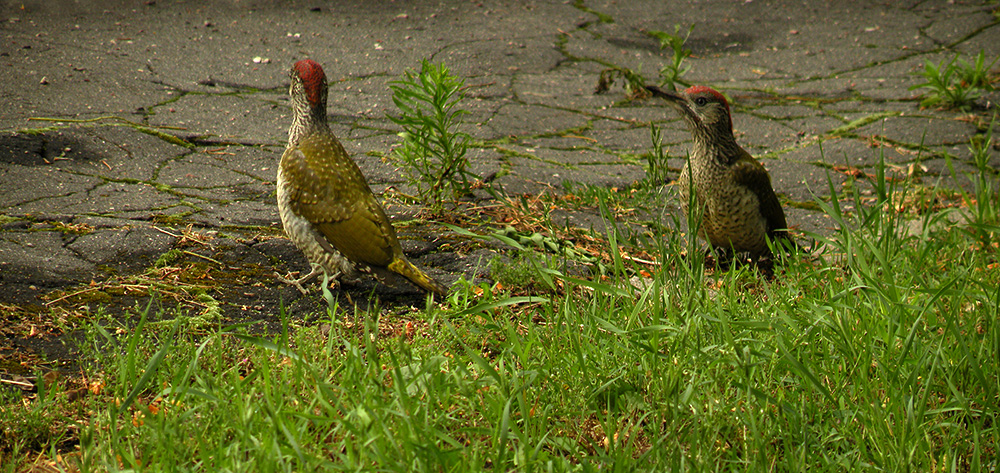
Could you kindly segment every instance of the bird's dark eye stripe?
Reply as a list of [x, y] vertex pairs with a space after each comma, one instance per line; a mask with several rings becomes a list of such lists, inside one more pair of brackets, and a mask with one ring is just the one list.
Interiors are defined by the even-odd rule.
[[695, 99], [695, 102], [696, 104], [701, 106], [706, 104], [707, 103], [707, 99], [703, 97], [699, 97]]

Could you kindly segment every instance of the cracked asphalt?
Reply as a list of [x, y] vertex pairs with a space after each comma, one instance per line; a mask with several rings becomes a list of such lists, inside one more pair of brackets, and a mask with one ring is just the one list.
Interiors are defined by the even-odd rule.
[[[388, 84], [425, 59], [446, 63], [466, 84], [464, 128], [476, 143], [469, 151], [474, 173], [498, 176], [495, 182], [511, 197], [563, 192], [566, 181], [622, 189], [643, 178], [651, 122], [662, 127], [672, 177], [681, 166], [691, 137], [673, 112], [657, 100], [627, 100], [619, 83], [603, 94], [593, 93], [601, 71], [615, 65], [641, 71], [650, 83], [671, 57], [648, 32], [695, 26], [686, 44], [693, 52], [685, 80], [718, 88], [731, 98], [738, 141], [767, 166], [793, 228], [822, 234], [833, 230], [829, 218], [805, 203], [828, 194], [828, 175], [840, 186], [848, 179], [842, 168], [872, 169], [881, 150], [893, 173], [950, 189], [965, 186], [972, 171], [970, 138], [989, 129], [999, 95], [985, 94], [972, 112], [920, 109], [916, 85], [925, 60], [935, 63], [984, 51], [989, 61], [1000, 55], [1000, 14], [993, 2], [647, 1], [297, 1], [139, 2], [82, 0], [3, 2], [0, 7], [0, 212], [0, 303], [6, 315], [47, 314], [53, 303], [132, 305], [149, 298], [128, 290], [83, 302], [63, 295], [98, 293], [103, 284], [145, 274], [166, 256], [206, 264], [202, 278], [219, 282], [211, 291], [223, 314], [272, 317], [281, 303], [297, 311], [317, 310], [323, 301], [314, 293], [307, 297], [270, 279], [271, 273], [306, 269], [305, 260], [282, 234], [274, 197], [275, 173], [290, 122], [287, 70], [297, 60], [309, 57], [323, 65], [330, 80], [329, 114], [332, 127], [378, 193], [385, 192], [406, 250], [415, 262], [446, 282], [488, 275], [484, 265], [496, 250], [488, 247], [467, 251], [459, 239], [392, 195], [412, 193], [388, 156], [400, 129], [385, 117], [396, 112]], [[380, 294], [420, 307], [419, 292], [377, 286]], [[585, 226], [601, 222], [596, 210], [565, 211], [567, 221]], [[678, 207], [669, 188], [662, 200], [668, 212]], [[374, 286], [346, 287], [359, 300]], [[1000, 168], [1000, 154], [994, 147], [989, 164]], [[6, 333], [8, 344], [26, 335]]]

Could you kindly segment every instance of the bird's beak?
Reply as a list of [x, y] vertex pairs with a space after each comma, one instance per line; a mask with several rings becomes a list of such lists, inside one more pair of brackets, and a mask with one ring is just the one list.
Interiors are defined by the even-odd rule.
[[651, 92], [654, 97], [659, 97], [668, 101], [678, 103], [686, 103], [686, 98], [677, 92], [673, 91], [666, 91], [656, 86], [644, 86], [650, 92]]

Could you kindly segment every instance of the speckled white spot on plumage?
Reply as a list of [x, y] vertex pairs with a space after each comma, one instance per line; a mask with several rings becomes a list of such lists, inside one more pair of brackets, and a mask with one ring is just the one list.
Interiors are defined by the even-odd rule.
[[315, 227], [311, 222], [293, 212], [291, 203], [292, 193], [291, 184], [284, 178], [281, 167], [279, 166], [277, 178], [277, 199], [280, 217], [284, 228], [289, 238], [305, 255], [310, 262], [320, 265], [330, 278], [341, 278], [352, 279], [356, 277], [355, 265], [328, 244], [324, 244], [325, 238]]

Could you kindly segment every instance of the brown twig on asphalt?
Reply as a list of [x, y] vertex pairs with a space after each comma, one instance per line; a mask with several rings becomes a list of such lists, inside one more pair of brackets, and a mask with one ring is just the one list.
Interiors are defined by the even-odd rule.
[[105, 287], [105, 284], [96, 286], [90, 287], [76, 292], [64, 295], [56, 299], [49, 301], [44, 304], [45, 306], [49, 306], [58, 302], [74, 296], [101, 289]]

